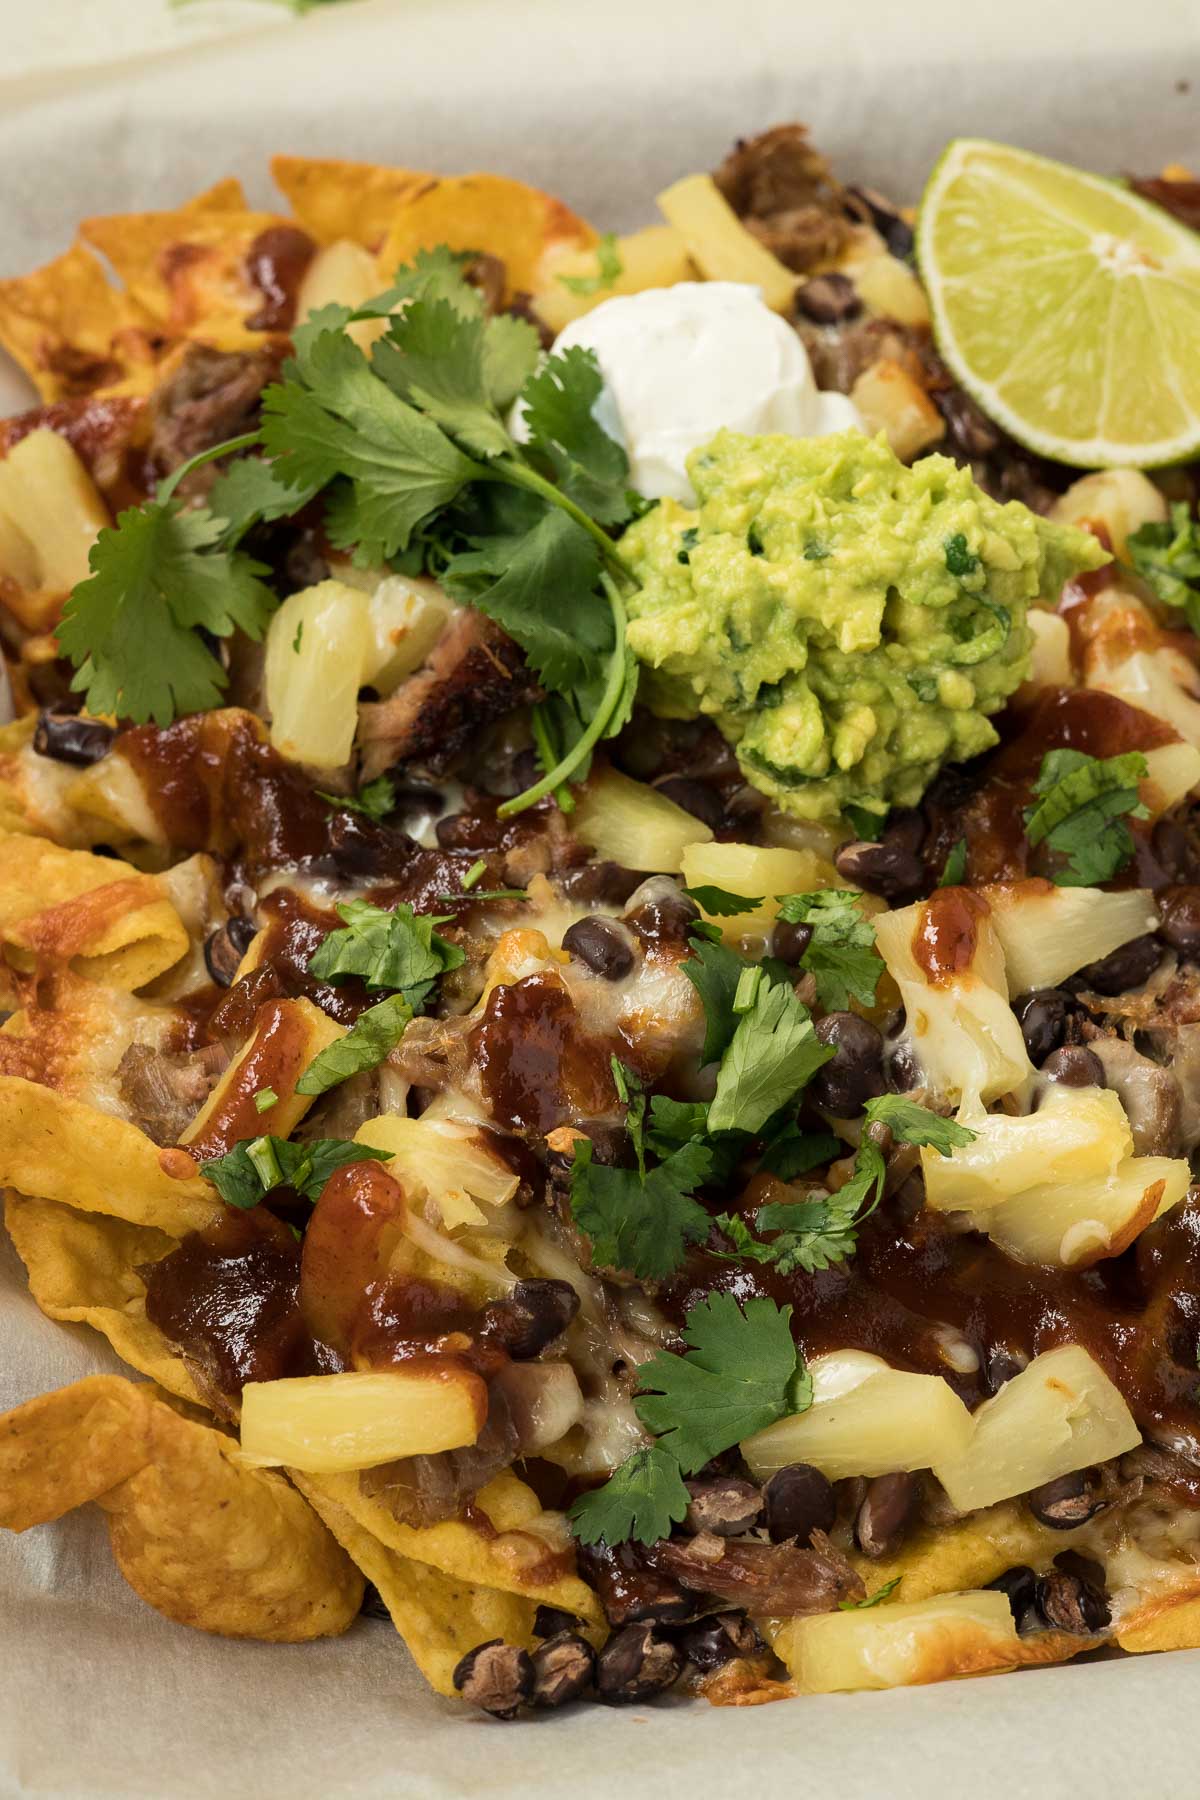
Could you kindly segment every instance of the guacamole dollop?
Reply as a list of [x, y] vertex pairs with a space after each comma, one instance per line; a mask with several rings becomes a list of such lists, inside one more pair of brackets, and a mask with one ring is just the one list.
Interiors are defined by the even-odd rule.
[[850, 431], [821, 439], [721, 433], [687, 460], [698, 508], [665, 499], [630, 528], [621, 543], [641, 586], [629, 601], [628, 643], [643, 666], [641, 696], [661, 717], [711, 715], [735, 749], [748, 779], [791, 814], [822, 822], [914, 804], [942, 763], [970, 758], [998, 741], [990, 719], [1027, 674], [1032, 636], [1025, 618], [1031, 601], [1056, 599], [1064, 579], [1109, 560], [1094, 536], [1048, 522], [1018, 502], [996, 503], [952, 460], [936, 454], [905, 467], [881, 438]]

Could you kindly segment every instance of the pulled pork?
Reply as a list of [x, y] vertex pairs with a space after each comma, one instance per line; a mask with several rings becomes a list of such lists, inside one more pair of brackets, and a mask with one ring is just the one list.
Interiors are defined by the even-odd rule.
[[806, 128], [798, 124], [777, 126], [752, 138], [740, 140], [713, 175], [717, 187], [747, 227], [785, 266], [801, 273], [837, 255], [850, 234], [843, 193], [824, 157], [809, 143]]
[[[164, 474], [195, 454], [257, 426], [261, 391], [278, 374], [279, 351], [223, 352], [201, 343], [191, 345], [175, 373], [156, 390], [151, 399], [150, 458]], [[180, 489], [189, 496], [206, 494], [216, 475], [215, 464], [196, 471]]]
[[813, 1531], [810, 1548], [802, 1548], [794, 1542], [772, 1543], [719, 1537], [707, 1532], [687, 1540], [668, 1540], [645, 1551], [645, 1560], [652, 1569], [673, 1579], [683, 1588], [712, 1596], [731, 1606], [766, 1615], [803, 1615], [832, 1611], [841, 1600], [861, 1598], [865, 1591], [862, 1578], [822, 1532]]

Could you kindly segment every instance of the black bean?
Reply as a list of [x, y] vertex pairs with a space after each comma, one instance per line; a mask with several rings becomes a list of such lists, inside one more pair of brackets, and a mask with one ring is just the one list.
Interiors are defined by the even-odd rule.
[[598, 1693], [610, 1703], [623, 1704], [642, 1700], [664, 1691], [676, 1681], [683, 1667], [683, 1657], [676, 1645], [656, 1634], [650, 1624], [635, 1624], [626, 1627], [610, 1638], [600, 1653], [597, 1664], [596, 1684]]
[[842, 1119], [861, 1115], [866, 1101], [884, 1093], [882, 1037], [875, 1026], [851, 1012], [835, 1012], [816, 1022], [815, 1035], [821, 1043], [834, 1049], [834, 1057], [819, 1068], [809, 1085], [808, 1098], [818, 1107]]
[[658, 1623], [679, 1622], [693, 1617], [697, 1610], [696, 1599], [670, 1578], [647, 1566], [635, 1545], [626, 1543], [611, 1547], [601, 1543], [594, 1546], [580, 1546], [576, 1553], [581, 1574], [597, 1593], [609, 1624], [615, 1628], [637, 1623]]
[[1200, 850], [1194, 840], [1176, 819], [1164, 817], [1154, 826], [1151, 838], [1152, 851], [1168, 881], [1175, 883], [1187, 883], [1200, 878]]
[[1034, 1064], [1039, 1067], [1051, 1053], [1063, 1045], [1068, 1017], [1075, 1004], [1071, 997], [1058, 988], [1034, 991], [1020, 996], [1012, 1004], [1012, 1009], [1021, 1027], [1027, 1053]]
[[1055, 1530], [1070, 1530], [1085, 1523], [1103, 1509], [1105, 1503], [1098, 1495], [1098, 1476], [1095, 1468], [1075, 1471], [1042, 1484], [1025, 1495], [1025, 1504], [1040, 1523]]
[[741, 841], [757, 837], [758, 826], [767, 804], [765, 796], [749, 786], [742, 785], [726, 796], [724, 822], [726, 828], [735, 833]]
[[216, 985], [228, 988], [234, 981], [238, 967], [258, 928], [254, 920], [244, 915], [233, 915], [206, 940], [204, 948], [205, 963], [210, 976]]
[[377, 1588], [368, 1581], [364, 1586], [363, 1599], [360, 1608], [360, 1615], [373, 1619], [390, 1621], [391, 1615]]
[[1077, 1635], [1096, 1635], [1107, 1627], [1112, 1617], [1105, 1592], [1075, 1574], [1056, 1569], [1040, 1579], [1037, 1585], [1037, 1608], [1048, 1627]]
[[1163, 957], [1163, 947], [1154, 936], [1146, 935], [1131, 940], [1113, 951], [1108, 956], [1081, 969], [1077, 978], [1084, 988], [1106, 996], [1116, 996], [1143, 984], [1157, 969]]
[[584, 1620], [569, 1611], [543, 1603], [538, 1606], [535, 1612], [533, 1627], [533, 1634], [538, 1638], [547, 1639], [566, 1633], [578, 1634], [583, 1630]]
[[699, 916], [699, 909], [689, 897], [678, 890], [673, 894], [657, 895], [639, 905], [631, 912], [625, 915], [625, 922], [643, 942], [648, 944], [671, 943], [685, 943], [691, 926]]
[[594, 915], [577, 921], [564, 933], [562, 947], [606, 980], [619, 980], [629, 973], [633, 965], [634, 954], [628, 930], [617, 921], [601, 915]]
[[76, 766], [89, 766], [100, 760], [109, 752], [116, 735], [115, 729], [104, 722], [83, 716], [60, 705], [43, 708], [39, 714], [33, 737], [33, 748], [38, 755]]
[[655, 791], [667, 798], [715, 831], [719, 830], [724, 822], [724, 807], [718, 792], [707, 783], [687, 776], [672, 775], [655, 784]]
[[534, 1651], [532, 1657], [533, 1682], [530, 1697], [534, 1705], [550, 1708], [558, 1707], [580, 1696], [592, 1684], [596, 1663], [594, 1648], [582, 1636], [566, 1631], [551, 1638]]
[[687, 1627], [677, 1634], [675, 1640], [686, 1660], [701, 1673], [709, 1673], [738, 1657], [749, 1657], [762, 1649], [762, 1640], [743, 1613], [727, 1612], [706, 1617]]
[[924, 1085], [925, 1074], [915, 1050], [911, 1044], [902, 1040], [886, 1045], [884, 1062], [886, 1083], [889, 1090], [902, 1093], [909, 1092]]
[[372, 877], [385, 878], [403, 868], [417, 850], [415, 839], [393, 824], [375, 822], [349, 811], [341, 810], [333, 813], [328, 826], [328, 862], [337, 873], [345, 877]]
[[533, 1682], [533, 1668], [529, 1654], [517, 1646], [495, 1639], [476, 1646], [459, 1661], [452, 1674], [452, 1684], [468, 1702], [499, 1718], [508, 1719], [515, 1716], [523, 1702], [529, 1699]]
[[1014, 1621], [1020, 1625], [1036, 1604], [1036, 1594], [1038, 1579], [1033, 1569], [1026, 1565], [1016, 1565], [986, 1584], [987, 1589], [1004, 1593], [1009, 1601]]
[[760, 1490], [747, 1480], [731, 1477], [693, 1478], [686, 1483], [691, 1499], [685, 1519], [686, 1528], [694, 1533], [709, 1531], [721, 1536], [734, 1536], [749, 1530], [757, 1523], [763, 1504]]
[[846, 190], [861, 209], [865, 209], [874, 228], [883, 239], [890, 253], [895, 257], [902, 260], [912, 256], [914, 240], [912, 227], [886, 198], [871, 188], [852, 186]]
[[805, 924], [795, 924], [785, 921], [777, 921], [773, 928], [771, 942], [772, 955], [793, 968], [800, 963], [811, 942], [813, 931], [812, 926]]
[[568, 1327], [579, 1310], [579, 1295], [569, 1282], [553, 1278], [529, 1278], [517, 1282], [507, 1298], [492, 1303], [484, 1309], [479, 1332], [489, 1341], [501, 1344], [514, 1361], [528, 1360], [536, 1356]]
[[910, 1473], [898, 1472], [871, 1479], [855, 1522], [855, 1538], [863, 1553], [873, 1558], [885, 1556], [899, 1547], [916, 1515], [920, 1496], [918, 1483]]
[[1052, 1052], [1042, 1065], [1042, 1073], [1051, 1080], [1069, 1087], [1105, 1086], [1105, 1079], [1103, 1065], [1095, 1054], [1084, 1045], [1069, 1045]]
[[776, 1543], [795, 1538], [802, 1547], [809, 1543], [814, 1530], [829, 1531], [835, 1522], [837, 1509], [833, 1486], [819, 1470], [805, 1463], [796, 1463], [782, 1468], [769, 1478], [763, 1490], [764, 1520], [770, 1539]]
[[1159, 892], [1156, 897], [1161, 917], [1159, 933], [1164, 942], [1180, 956], [1189, 960], [1200, 958], [1200, 885], [1174, 885]]
[[1010, 1380], [1020, 1373], [1025, 1365], [1019, 1359], [1006, 1349], [1000, 1348], [989, 1353], [984, 1365], [984, 1384], [989, 1394], [994, 1395]]
[[795, 294], [796, 306], [805, 316], [819, 323], [833, 324], [850, 319], [861, 311], [862, 303], [852, 281], [843, 274], [832, 272], [813, 277], [799, 286]]
[[973, 462], [985, 458], [997, 449], [1002, 441], [1000, 433], [961, 388], [953, 386], [935, 390], [930, 397], [945, 420], [948, 430], [948, 441], [963, 459]]
[[843, 878], [857, 887], [882, 897], [890, 902], [909, 900], [924, 886], [924, 868], [919, 855], [902, 844], [885, 838], [879, 842], [853, 841], [842, 846], [835, 854], [835, 865]]
[[618, 905], [623, 905], [644, 879], [642, 874], [611, 861], [603, 860], [588, 863], [563, 875], [558, 884], [563, 894], [573, 899]]

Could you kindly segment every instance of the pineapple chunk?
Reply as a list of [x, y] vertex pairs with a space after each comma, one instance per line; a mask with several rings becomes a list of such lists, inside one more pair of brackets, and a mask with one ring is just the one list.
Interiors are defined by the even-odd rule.
[[1126, 562], [1128, 536], [1146, 523], [1166, 522], [1168, 515], [1166, 499], [1142, 471], [1129, 468], [1113, 468], [1086, 475], [1072, 484], [1055, 502], [1048, 516], [1057, 522], [1085, 529], [1101, 528], [1117, 558]]
[[1191, 1178], [1186, 1160], [1147, 1156], [1127, 1158], [1110, 1175], [1038, 1184], [990, 1211], [981, 1223], [991, 1240], [1016, 1260], [1077, 1268], [1121, 1253], [1148, 1225], [1184, 1198]]
[[[321, 248], [310, 262], [298, 289], [295, 312], [297, 323], [306, 320], [310, 313], [330, 304], [344, 305], [355, 311], [388, 286], [381, 278], [375, 257], [361, 245], [347, 239], [339, 239]], [[387, 328], [387, 319], [358, 321], [347, 327], [347, 334], [365, 352]]]
[[606, 770], [592, 778], [577, 797], [573, 821], [574, 833], [603, 859], [610, 859], [638, 872], [675, 874], [682, 870], [684, 850], [690, 845], [711, 842], [713, 834], [706, 825], [657, 791], [614, 770]]
[[381, 580], [368, 597], [367, 610], [369, 641], [360, 682], [373, 687], [385, 697], [407, 676], [415, 671], [426, 659], [456, 608], [433, 580], [390, 575]]
[[773, 1647], [787, 1666], [801, 1693], [813, 1694], [914, 1685], [1011, 1667], [1020, 1661], [1015, 1624], [1007, 1597], [998, 1591], [978, 1590], [947, 1594], [912, 1603], [884, 1604], [876, 1609], [841, 1612], [790, 1619], [775, 1633]]
[[657, 204], [670, 225], [678, 231], [691, 258], [705, 279], [749, 284], [760, 288], [767, 305], [778, 312], [790, 315], [799, 278], [772, 255], [743, 224], [707, 174], [697, 174], [678, 181], [658, 195]]
[[813, 1382], [813, 1403], [808, 1411], [779, 1421], [742, 1442], [741, 1451], [756, 1478], [761, 1479], [798, 1460], [814, 1465], [831, 1480], [927, 1468], [940, 1459], [959, 1455], [971, 1436], [971, 1418], [964, 1404], [942, 1378], [893, 1370], [882, 1358], [848, 1349], [819, 1356], [808, 1365]]
[[81, 459], [66, 438], [48, 428], [38, 428], [19, 441], [0, 462], [0, 509], [32, 549], [37, 566], [37, 586], [57, 591], [71, 589], [89, 576], [89, 552], [99, 532], [110, 524], [108, 510]]
[[1069, 1183], [1108, 1177], [1132, 1151], [1131, 1129], [1117, 1094], [1094, 1087], [1080, 1090], [1050, 1083], [1036, 1112], [1016, 1117], [1001, 1112], [963, 1117], [976, 1134], [974, 1141], [943, 1155], [927, 1147], [921, 1154], [927, 1206], [936, 1211], [976, 1211], [995, 1208], [1041, 1184]]
[[40, 571], [37, 556], [34, 547], [22, 531], [17, 521], [5, 509], [1, 476], [0, 479], [0, 579], [6, 578], [23, 590], [33, 590], [39, 587]]
[[966, 1512], [1017, 1496], [1060, 1476], [1125, 1453], [1140, 1443], [1140, 1434], [1121, 1394], [1082, 1345], [1066, 1345], [1041, 1354], [974, 1413], [967, 1441], [958, 1454], [934, 1461], [933, 1471], [957, 1509]]
[[518, 1177], [501, 1157], [489, 1150], [479, 1131], [471, 1127], [440, 1120], [386, 1114], [366, 1121], [355, 1134], [355, 1141], [390, 1153], [389, 1172], [406, 1187], [414, 1187], [436, 1197], [445, 1192], [461, 1192], [494, 1208], [511, 1200], [519, 1185]]
[[431, 1359], [421, 1366], [378, 1372], [353, 1372], [249, 1383], [242, 1390], [241, 1441], [243, 1458], [258, 1467], [282, 1465], [315, 1474], [338, 1473], [371, 1467], [405, 1456], [434, 1454], [474, 1444], [487, 1416], [487, 1388], [482, 1378], [450, 1360], [437, 1367]]
[[265, 661], [265, 688], [272, 744], [283, 756], [319, 769], [341, 768], [350, 758], [358, 717], [358, 694], [372, 641], [367, 598], [359, 591], [331, 578], [290, 596], [276, 612], [268, 628]]
[[983, 890], [991, 910], [991, 920], [1005, 956], [1008, 994], [1013, 997], [1037, 989], [1057, 986], [1066, 976], [1103, 957], [1126, 942], [1156, 928], [1158, 916], [1149, 892], [1138, 888], [1113, 893], [1087, 887], [1057, 887], [1037, 878], [1010, 884], [1001, 884]]
[[732, 893], [760, 899], [762, 903], [750, 911], [731, 917], [713, 917], [727, 939], [735, 943], [746, 931], [769, 927], [778, 914], [777, 896], [845, 885], [830, 862], [812, 850], [769, 847], [712, 841], [689, 844], [682, 854], [681, 867], [685, 882], [690, 887], [713, 885]]
[[881, 242], [873, 232], [863, 249], [853, 248], [836, 266], [853, 281], [858, 294], [869, 311], [908, 326], [928, 327], [930, 323], [929, 307], [922, 284], [909, 266], [880, 246]]
[[990, 1100], [1015, 1090], [1032, 1074], [1020, 1027], [1009, 1005], [1004, 953], [992, 918], [984, 911], [974, 919], [974, 940], [969, 965], [952, 978], [935, 984], [927, 980], [913, 953], [913, 941], [927, 923], [928, 906], [940, 904], [936, 901], [878, 914], [875, 918], [877, 946], [900, 990], [904, 1002], [910, 1042], [933, 1090], [948, 1097]]
[[620, 269], [611, 284], [589, 294], [576, 293], [563, 284], [562, 277], [593, 277], [598, 269], [596, 248], [572, 249], [553, 263], [546, 282], [533, 296], [534, 309], [555, 334], [608, 298], [671, 286], [697, 278], [682, 234], [671, 225], [654, 225], [618, 239], [615, 247]]
[[1045, 688], [1069, 688], [1075, 685], [1075, 675], [1072, 663], [1070, 629], [1066, 619], [1041, 607], [1032, 607], [1027, 615], [1027, 624], [1033, 635], [1030, 669], [1026, 680], [1018, 691], [1017, 700], [1029, 702], [1036, 693]]
[[854, 381], [850, 397], [862, 417], [865, 429], [871, 436], [883, 431], [894, 454], [903, 461], [909, 461], [941, 439], [945, 432], [945, 422], [924, 391], [898, 362], [884, 357], [871, 365]]
[[1158, 818], [1200, 787], [1200, 750], [1194, 745], [1180, 741], [1144, 751], [1148, 772], [1140, 784], [1140, 797], [1152, 818]]

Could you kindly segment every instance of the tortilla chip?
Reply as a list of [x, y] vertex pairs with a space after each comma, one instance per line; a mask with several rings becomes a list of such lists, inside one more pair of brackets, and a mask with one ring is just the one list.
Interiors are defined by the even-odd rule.
[[28, 1273], [30, 1292], [43, 1312], [55, 1320], [86, 1324], [104, 1335], [122, 1360], [167, 1391], [198, 1406], [206, 1403], [177, 1350], [145, 1316], [145, 1284], [137, 1271], [140, 1266], [157, 1261], [177, 1247], [177, 1240], [159, 1231], [114, 1218], [82, 1213], [55, 1202], [10, 1193], [5, 1196], [4, 1222]]
[[1193, 1576], [1192, 1580], [1174, 1591], [1149, 1600], [1117, 1624], [1116, 1641], [1127, 1653], [1142, 1653], [1200, 1647], [1200, 1586]]
[[161, 1230], [174, 1238], [201, 1228], [221, 1215], [222, 1207], [213, 1188], [198, 1176], [174, 1180], [165, 1173], [160, 1158], [169, 1156], [132, 1124], [37, 1083], [9, 1075], [0, 1075], [0, 1187], [14, 1187], [20, 1192]]
[[190, 948], [187, 931], [156, 877], [139, 873], [126, 863], [19, 834], [0, 837], [0, 941], [11, 965], [26, 973], [42, 961], [65, 961], [81, 976], [130, 991], [140, 989], [180, 961]]
[[114, 1376], [94, 1376], [36, 1399], [0, 1417], [0, 1524], [21, 1531], [94, 1499], [108, 1515], [113, 1556], [127, 1581], [150, 1605], [177, 1622], [217, 1634], [297, 1643], [344, 1631], [358, 1614], [364, 1589], [359, 1572], [307, 1503], [281, 1475], [240, 1465], [235, 1439], [178, 1411], [151, 1387]]
[[44, 401], [54, 402], [112, 387], [116, 383], [131, 384], [131, 391], [148, 392], [162, 348], [160, 331], [153, 315], [134, 298], [110, 285], [101, 262], [79, 243], [47, 265], [27, 275], [0, 282], [0, 343], [33, 381]]
[[1063, 1535], [1039, 1524], [1025, 1508], [1013, 1502], [1004, 1502], [981, 1513], [935, 1529], [925, 1528], [911, 1534], [897, 1554], [873, 1559], [852, 1551], [851, 1560], [872, 1593], [898, 1577], [901, 1583], [894, 1596], [897, 1601], [916, 1602], [947, 1593], [984, 1587], [998, 1575], [1016, 1565], [1046, 1566], [1063, 1546]]
[[[314, 1096], [296, 1093], [296, 1083], [316, 1056], [346, 1034], [346, 1029], [306, 998], [269, 1000], [257, 1009], [252, 1036], [222, 1075], [180, 1140], [198, 1162], [223, 1155], [238, 1141], [267, 1133], [288, 1137], [313, 1105]], [[269, 1088], [278, 1097], [262, 1112], [253, 1104], [252, 1096]]]
[[348, 237], [380, 255], [381, 287], [385, 287], [398, 266], [412, 261], [417, 251], [445, 244], [454, 250], [485, 252], [505, 262], [507, 297], [539, 287], [543, 267], [569, 251], [589, 248], [598, 241], [594, 229], [557, 199], [523, 183], [487, 173], [453, 177], [345, 161], [278, 156], [272, 160], [272, 173], [301, 223], [322, 244]]

